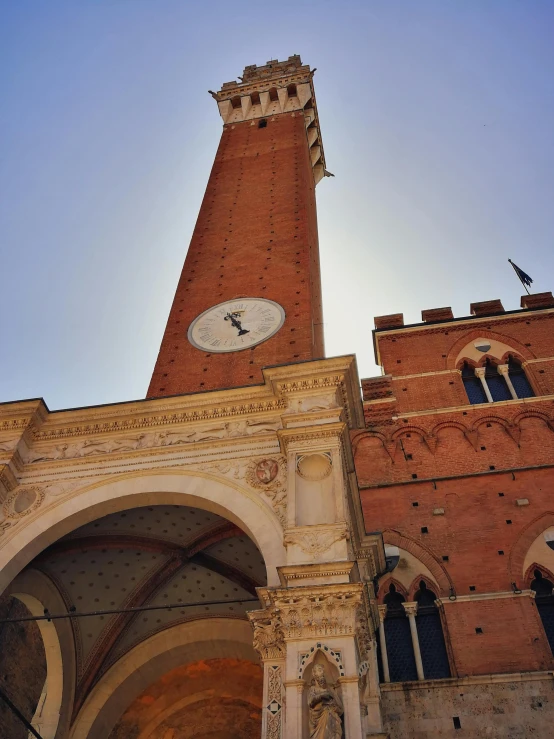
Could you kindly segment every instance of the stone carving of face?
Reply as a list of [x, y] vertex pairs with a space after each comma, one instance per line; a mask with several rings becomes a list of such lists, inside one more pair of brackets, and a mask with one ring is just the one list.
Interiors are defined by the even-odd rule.
[[321, 685], [326, 682], [324, 669], [322, 665], [316, 664], [313, 669], [312, 673], [317, 683]]

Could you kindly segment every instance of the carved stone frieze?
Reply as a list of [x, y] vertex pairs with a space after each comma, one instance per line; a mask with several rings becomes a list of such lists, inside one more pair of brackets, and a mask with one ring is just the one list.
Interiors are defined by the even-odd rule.
[[313, 559], [327, 551], [338, 541], [349, 539], [348, 527], [341, 525], [334, 525], [332, 526], [318, 526], [316, 531], [311, 530], [312, 527], [303, 527], [289, 530], [285, 532], [284, 541], [285, 546], [294, 545], [298, 546]]
[[89, 438], [77, 442], [60, 444], [48, 449], [30, 449], [24, 457], [24, 461], [29, 464], [41, 462], [90, 457], [100, 455], [139, 451], [145, 449], [162, 448], [205, 442], [212, 442], [275, 432], [282, 427], [278, 420], [249, 419], [232, 422], [223, 422], [201, 427], [195, 427], [146, 433], [141, 433], [126, 437], [104, 438]]
[[280, 616], [281, 628], [285, 639], [316, 638], [326, 636], [353, 635], [356, 631], [357, 611], [362, 601], [363, 583], [349, 583], [330, 585], [296, 587], [285, 589], [260, 589], [262, 596], [268, 603], [269, 609], [276, 609]]

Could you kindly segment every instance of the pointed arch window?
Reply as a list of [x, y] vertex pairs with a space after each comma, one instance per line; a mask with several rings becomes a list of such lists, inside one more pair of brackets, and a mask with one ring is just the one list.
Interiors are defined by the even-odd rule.
[[414, 651], [409, 622], [403, 606], [405, 599], [396, 589], [395, 584], [390, 584], [388, 593], [383, 600], [387, 608], [384, 624], [386, 641], [386, 648], [391, 682], [414, 681], [418, 679]]
[[539, 570], [534, 570], [534, 579], [531, 584], [531, 589], [535, 591], [535, 600], [540, 617], [551, 649], [554, 655], [554, 593], [553, 595], [554, 584], [544, 576]]
[[508, 374], [518, 398], [534, 397], [535, 395], [523, 368], [519, 362], [510, 356], [508, 360]]
[[450, 668], [439, 610], [436, 604], [436, 594], [428, 588], [424, 580], [419, 583], [419, 589], [415, 596], [415, 600], [418, 604], [416, 620], [420, 649], [425, 679], [439, 679], [451, 677]]
[[461, 374], [468, 398], [471, 404], [512, 400], [534, 396], [533, 390], [520, 363], [510, 356], [506, 364], [496, 364], [487, 359], [484, 367], [473, 368], [465, 361], [462, 367]]

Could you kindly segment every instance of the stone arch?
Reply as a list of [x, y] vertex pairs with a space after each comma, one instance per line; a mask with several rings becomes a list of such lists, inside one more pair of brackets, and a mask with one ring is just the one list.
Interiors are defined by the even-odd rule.
[[379, 605], [384, 605], [384, 599], [388, 593], [391, 585], [394, 585], [397, 592], [404, 597], [407, 602], [409, 600], [407, 588], [398, 580], [391, 575], [385, 577], [382, 583], [380, 583], [377, 598]]
[[[63, 690], [63, 663], [60, 643], [54, 623], [42, 620], [36, 622], [41, 634], [45, 652], [47, 675], [43, 693], [31, 722], [44, 739], [54, 739], [57, 733], [61, 709]], [[44, 605], [35, 597], [26, 593], [14, 592], [10, 594], [21, 601], [34, 616], [44, 616]]]
[[531, 582], [535, 579], [533, 574], [535, 570], [540, 571], [543, 576], [547, 579], [554, 583], [554, 573], [548, 568], [543, 565], [536, 562], [533, 562], [527, 569], [523, 577], [523, 582], [526, 588], [531, 588]]
[[70, 739], [106, 739], [117, 722], [123, 710], [151, 684], [175, 667], [188, 662], [216, 657], [230, 657], [248, 660], [257, 663], [259, 659], [252, 645], [252, 632], [249, 622], [223, 618], [211, 618], [186, 622], [152, 636], [121, 657], [106, 673], [94, 687], [76, 718], [70, 734]]
[[[45, 651], [47, 672], [46, 685], [46, 698], [40, 707], [40, 717], [36, 713], [32, 723], [45, 739], [53, 739], [67, 736], [69, 728], [75, 689], [76, 670], [75, 662], [74, 639], [70, 624], [67, 620], [62, 619], [55, 621], [36, 621], [40, 631]], [[28, 569], [17, 577], [6, 590], [6, 594], [19, 599], [34, 616], [43, 616], [46, 608], [52, 613], [66, 612], [66, 605], [61, 595], [48, 577], [38, 570]]]
[[409, 586], [408, 593], [409, 596], [408, 601], [415, 601], [415, 595], [420, 588], [419, 586], [420, 582], [424, 581], [429, 590], [434, 593], [437, 589], [437, 583], [432, 580], [424, 575], [417, 575]]
[[390, 544], [396, 546], [409, 552], [423, 563], [429, 570], [438, 583], [440, 593], [436, 594], [447, 596], [452, 586], [452, 582], [448, 573], [441, 564], [430, 551], [414, 540], [392, 529], [386, 529], [383, 533], [383, 539], [386, 544]]
[[304, 675], [310, 664], [312, 664], [318, 653], [322, 654], [330, 664], [334, 666], [340, 676], [344, 678], [345, 672], [341, 653], [332, 649], [327, 645], [321, 642], [317, 642], [315, 646], [311, 647], [310, 651], [302, 655], [301, 658], [298, 673], [298, 680], [303, 679]]
[[87, 486], [55, 501], [53, 505], [38, 510], [25, 519], [25, 525], [5, 535], [4, 546], [0, 551], [0, 592], [38, 554], [55, 541], [88, 522], [115, 512], [154, 504], [187, 505], [207, 510], [233, 522], [248, 534], [259, 548], [266, 564], [268, 585], [278, 585], [279, 580], [276, 568], [286, 562], [281, 526], [268, 504], [257, 493], [232, 482], [210, 474], [198, 471], [175, 470], [170, 473], [151, 471], [119, 476]]
[[[448, 369], [456, 369], [456, 366], [463, 358], [458, 359], [461, 352], [472, 342], [479, 338], [486, 338], [507, 345], [515, 356], [522, 361], [535, 358], [534, 353], [522, 343], [509, 336], [483, 328], [476, 327], [464, 333], [455, 341], [450, 350], [445, 361], [445, 367]], [[491, 357], [493, 359], [498, 362], [498, 357]]]
[[527, 525], [520, 534], [514, 544], [511, 550], [509, 560], [509, 568], [510, 578], [512, 582], [519, 583], [523, 577], [523, 566], [527, 552], [537, 537], [544, 531], [554, 525], [554, 512], [545, 512]]

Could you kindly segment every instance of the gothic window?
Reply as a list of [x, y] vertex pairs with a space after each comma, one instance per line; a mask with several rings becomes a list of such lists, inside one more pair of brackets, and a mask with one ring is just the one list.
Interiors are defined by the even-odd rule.
[[539, 570], [534, 570], [534, 579], [531, 584], [531, 589], [536, 592], [535, 601], [551, 649], [554, 654], [554, 599], [553, 590], [554, 586], [552, 582], [545, 578]]
[[498, 373], [497, 365], [493, 364], [487, 359], [485, 366], [485, 381], [489, 389], [493, 401], [512, 400], [512, 396], [505, 379], [502, 375]]
[[530, 384], [520, 363], [517, 362], [513, 357], [509, 357], [508, 364], [508, 373], [518, 398], [534, 397], [535, 394]]
[[397, 592], [395, 586], [391, 584], [388, 592], [384, 599], [387, 609], [386, 617], [384, 622], [388, 662], [391, 682], [413, 681], [418, 679], [409, 622], [402, 604], [405, 600], [403, 596]]
[[415, 599], [418, 604], [416, 622], [425, 679], [440, 679], [450, 677], [450, 669], [442, 626], [440, 614], [436, 605], [436, 595], [428, 589], [425, 582], [421, 581]]
[[468, 398], [471, 404], [487, 403], [487, 398], [482, 383], [476, 375], [474, 369], [465, 362], [462, 369], [462, 378]]
[[534, 393], [522, 367], [520, 363], [512, 357], [509, 357], [507, 364], [499, 365], [487, 359], [484, 367], [472, 368], [466, 361], [463, 366], [461, 374], [468, 398], [471, 404], [502, 401], [535, 396]]

